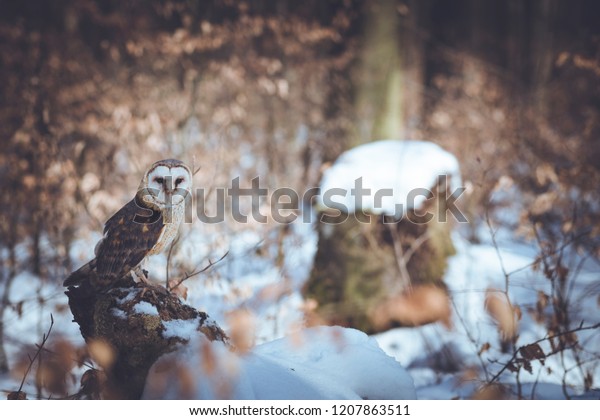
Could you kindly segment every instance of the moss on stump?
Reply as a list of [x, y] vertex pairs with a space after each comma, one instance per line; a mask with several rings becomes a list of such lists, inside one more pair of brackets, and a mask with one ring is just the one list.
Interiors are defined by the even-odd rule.
[[[313, 299], [318, 303], [317, 314], [325, 323], [353, 327], [369, 333], [382, 332], [381, 326], [374, 323], [369, 314], [386, 299], [399, 294], [411, 287], [425, 285], [437, 285], [444, 289], [443, 277], [447, 266], [447, 258], [455, 253], [451, 238], [451, 223], [439, 221], [438, 213], [445, 210], [443, 197], [435, 192], [417, 212], [411, 210], [400, 222], [387, 216], [359, 213], [347, 215], [338, 211], [332, 213], [321, 213], [317, 223], [318, 245], [310, 277], [303, 290], [305, 297]], [[435, 216], [426, 223], [426, 212]]]
[[177, 344], [187, 342], [186, 338], [166, 333], [166, 323], [177, 320], [193, 323], [196, 331], [205, 335], [212, 341], [218, 340], [228, 343], [228, 339], [224, 332], [204, 313], [182, 303], [178, 297], [161, 286], [135, 283], [130, 279], [123, 279], [118, 287], [102, 291], [95, 291], [85, 283], [78, 287], [70, 287], [66, 293], [69, 299], [69, 305], [83, 337], [90, 346], [99, 346], [105, 354], [98, 360], [106, 360], [101, 375], [94, 371], [82, 379], [82, 388], [91, 388], [82, 395], [88, 398], [137, 399], [142, 395], [148, 370], [159, 357], [174, 350]]

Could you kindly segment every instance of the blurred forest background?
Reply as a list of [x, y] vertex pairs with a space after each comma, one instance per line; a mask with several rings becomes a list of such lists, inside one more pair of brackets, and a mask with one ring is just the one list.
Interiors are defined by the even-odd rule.
[[[4, 284], [0, 315], [11, 305], [11, 283], [23, 270], [57, 286], [74, 267], [73, 243], [100, 229], [107, 218], [131, 197], [145, 169], [156, 160], [173, 157], [202, 168], [193, 182], [209, 194], [208, 214], [215, 208], [212, 189], [229, 186], [236, 175], [248, 184], [257, 175], [265, 188], [291, 187], [300, 192], [318, 185], [322, 170], [346, 149], [364, 142], [384, 138], [433, 140], [458, 157], [469, 194], [461, 204], [470, 221], [465, 233], [474, 243], [490, 218], [538, 244], [548, 258], [557, 258], [556, 250], [568, 244], [594, 260], [600, 256], [600, 4], [594, 0], [379, 0], [278, 1], [106, 0], [1, 0], [0, 11], [0, 282]], [[278, 223], [240, 225], [228, 219], [222, 224], [201, 227], [216, 249], [236, 232], [252, 228], [277, 244], [289, 231]], [[544, 270], [560, 285], [571, 268], [554, 259]], [[263, 247], [275, 265], [281, 257], [281, 247]], [[172, 270], [191, 271], [199, 261], [182, 262]], [[516, 185], [519, 195], [498, 194], [499, 189]], [[0, 371], [9, 368], [0, 346]]]

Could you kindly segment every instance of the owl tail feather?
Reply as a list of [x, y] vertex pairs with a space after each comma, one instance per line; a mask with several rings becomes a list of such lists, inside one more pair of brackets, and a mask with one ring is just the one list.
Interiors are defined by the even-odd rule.
[[76, 286], [80, 285], [84, 282], [89, 281], [91, 276], [95, 276], [96, 272], [92, 269], [95, 264], [95, 258], [72, 273], [64, 280], [63, 285], [65, 287]]

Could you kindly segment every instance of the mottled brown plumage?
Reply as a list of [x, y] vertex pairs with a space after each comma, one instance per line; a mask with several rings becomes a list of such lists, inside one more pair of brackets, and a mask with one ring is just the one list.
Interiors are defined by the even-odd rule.
[[140, 278], [145, 280], [142, 265], [146, 257], [162, 252], [169, 246], [176, 235], [184, 214], [185, 200], [191, 190], [191, 172], [181, 161], [170, 159], [157, 162], [147, 171], [142, 180], [136, 196], [109, 219], [105, 224], [103, 237], [97, 245], [95, 251], [96, 257], [70, 275], [62, 284], [66, 287], [79, 285], [87, 282], [95, 289], [105, 289], [117, 283], [123, 278], [133, 272]]

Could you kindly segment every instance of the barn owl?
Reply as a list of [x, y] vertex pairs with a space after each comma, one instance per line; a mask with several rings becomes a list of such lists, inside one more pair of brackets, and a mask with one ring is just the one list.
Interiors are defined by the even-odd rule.
[[94, 289], [107, 289], [119, 282], [125, 276], [131, 274], [143, 281], [148, 281], [142, 267], [146, 258], [166, 250], [176, 236], [185, 213], [186, 198], [191, 195], [192, 181], [192, 172], [183, 162], [173, 159], [157, 161], [150, 167], [143, 177], [135, 197], [114, 214], [105, 224], [103, 237], [95, 247], [95, 258], [71, 274], [62, 285], [66, 287], [80, 285], [83, 280], [87, 278]]

